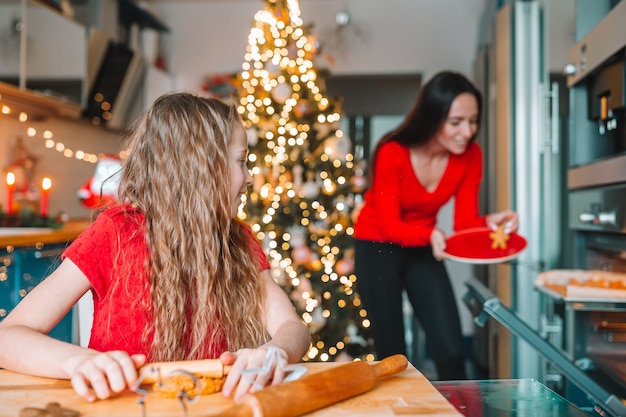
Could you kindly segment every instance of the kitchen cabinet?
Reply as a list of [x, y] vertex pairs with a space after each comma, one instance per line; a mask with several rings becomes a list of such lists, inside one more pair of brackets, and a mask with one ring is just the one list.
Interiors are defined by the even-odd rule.
[[87, 40], [85, 27], [44, 2], [33, 0], [0, 0], [0, 25], [2, 32], [3, 58], [0, 62], [0, 81], [35, 92], [40, 95], [48, 97], [52, 101], [71, 103], [79, 107], [84, 99], [86, 67]]
[[[69, 243], [73, 240], [89, 226], [90, 220], [77, 219], [68, 221], [58, 230], [43, 230], [32, 228], [0, 228], [0, 321], [37, 285], [47, 277], [61, 262], [60, 256]], [[77, 321], [77, 307], [66, 315], [51, 332], [51, 336], [67, 342], [78, 343], [78, 332], [75, 325]]]
[[[48, 245], [40, 244], [24, 247], [14, 247], [10, 246], [0, 249], [0, 321], [4, 318], [27, 294], [60, 264], [60, 256], [67, 243], [57, 243]], [[73, 320], [74, 313], [70, 311], [56, 326], [49, 334], [53, 337], [68, 342], [74, 341]]]
[[[85, 119], [96, 125], [118, 130], [124, 130], [151, 102], [147, 89], [161, 93], [172, 90], [172, 78], [165, 70], [158, 70], [159, 84], [155, 90], [154, 82], [158, 53], [160, 63], [166, 62], [159, 50], [159, 36], [170, 31], [157, 17], [131, 0], [68, 0], [69, 9], [63, 11], [51, 5], [55, 1], [31, 0], [0, 0], [0, 106], [7, 104], [15, 115], [25, 111], [31, 119], [40, 119], [48, 116], [75, 119]], [[91, 98], [103, 92], [107, 92], [111, 110], [94, 112], [95, 107], [101, 106]], [[110, 51], [121, 51], [133, 60], [123, 69]], [[140, 36], [148, 31], [154, 41], [151, 56], [146, 56], [147, 37]]]

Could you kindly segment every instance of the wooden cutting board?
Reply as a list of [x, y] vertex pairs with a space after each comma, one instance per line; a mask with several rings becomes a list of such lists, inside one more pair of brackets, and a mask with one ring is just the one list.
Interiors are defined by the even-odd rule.
[[[434, 387], [416, 368], [409, 364], [406, 370], [398, 374], [380, 379], [372, 390], [366, 393], [340, 402], [306, 415], [314, 417], [333, 417], [352, 416], [375, 417], [398, 416], [436, 416], [457, 417], [461, 415]], [[130, 391], [112, 399], [90, 403], [77, 396], [70, 386], [69, 381], [32, 377], [0, 370], [0, 417], [18, 417], [20, 408], [29, 407], [44, 408], [47, 403], [58, 402], [62, 407], [79, 411], [82, 417], [142, 417], [142, 408], [137, 402], [140, 396]], [[196, 403], [187, 404], [188, 417], [210, 417], [232, 406], [234, 402], [219, 393], [201, 397]], [[149, 394], [146, 400], [146, 417], [160, 417], [183, 416], [183, 412], [178, 400], [162, 398], [155, 394]], [[341, 364], [336, 363], [305, 363], [309, 374]]]

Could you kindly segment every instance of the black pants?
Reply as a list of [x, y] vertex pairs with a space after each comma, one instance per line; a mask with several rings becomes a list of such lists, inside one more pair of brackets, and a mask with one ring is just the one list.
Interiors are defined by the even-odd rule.
[[443, 263], [433, 257], [431, 247], [405, 248], [391, 244], [359, 240], [355, 241], [355, 273], [357, 277], [356, 288], [371, 321], [376, 353], [379, 360], [397, 353], [406, 354], [402, 305], [402, 291], [405, 289], [416, 317], [425, 332], [427, 347], [435, 364], [439, 380], [466, 379], [463, 339], [457, 305], [447, 272]]

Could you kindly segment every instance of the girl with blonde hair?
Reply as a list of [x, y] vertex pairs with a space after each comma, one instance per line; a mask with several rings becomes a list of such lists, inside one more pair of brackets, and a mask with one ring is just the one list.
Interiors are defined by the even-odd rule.
[[[70, 379], [76, 392], [89, 401], [106, 398], [132, 387], [138, 380], [138, 368], [147, 362], [220, 358], [223, 363], [232, 367], [223, 388], [223, 393], [238, 398], [262, 385], [282, 382], [286, 363], [298, 362], [307, 351], [310, 341], [309, 334], [286, 295], [270, 276], [269, 264], [259, 243], [247, 225], [237, 219], [241, 198], [252, 181], [246, 164], [248, 151], [246, 133], [235, 108], [218, 100], [185, 93], [174, 93], [160, 97], [136, 123], [128, 139], [119, 184], [119, 203], [100, 212], [93, 223], [63, 252], [61, 265], [25, 297], [0, 324], [0, 367], [27, 374]], [[53, 339], [46, 335], [88, 290], [94, 301], [93, 326], [88, 349]], [[242, 371], [261, 367], [270, 344], [277, 348], [280, 358], [269, 371], [252, 378], [242, 378]]]

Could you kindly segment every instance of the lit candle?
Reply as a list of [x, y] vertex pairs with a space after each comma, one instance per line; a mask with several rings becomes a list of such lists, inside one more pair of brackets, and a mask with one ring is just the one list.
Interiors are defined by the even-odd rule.
[[7, 189], [7, 214], [9, 215], [13, 214], [13, 201], [14, 193], [16, 185], [15, 178], [15, 174], [12, 172], [8, 172], [6, 177]]
[[41, 194], [40, 217], [48, 217], [48, 208], [49, 194], [51, 187], [51, 179], [45, 176], [42, 181], [41, 190]]

